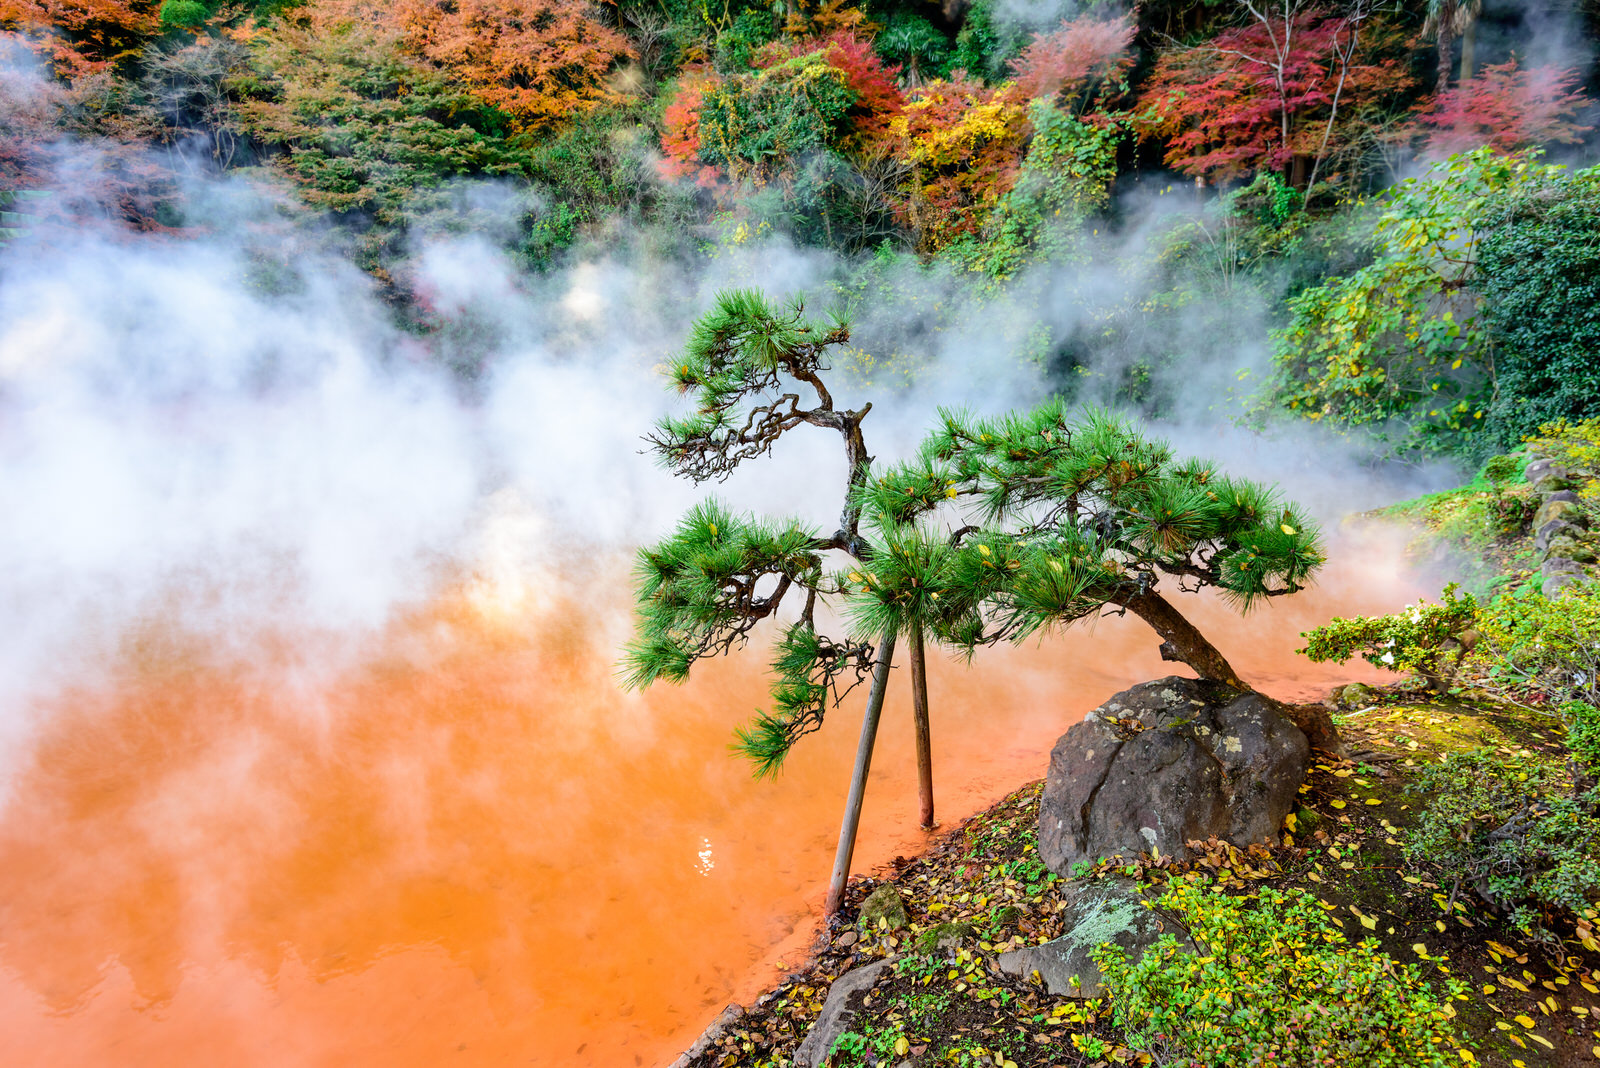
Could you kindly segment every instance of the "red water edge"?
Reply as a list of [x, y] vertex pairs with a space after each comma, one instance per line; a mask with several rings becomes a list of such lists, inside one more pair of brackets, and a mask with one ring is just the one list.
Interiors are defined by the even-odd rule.
[[[670, 1060], [728, 1000], [747, 1000], [799, 959], [816, 926], [859, 723], [859, 700], [801, 743], [776, 782], [757, 782], [727, 747], [731, 727], [763, 702], [759, 650], [698, 667], [689, 685], [622, 694], [612, 672], [627, 578], [620, 567], [586, 591], [547, 592], [535, 607], [487, 602], [468, 591], [405, 617], [356, 662], [330, 672], [297, 637], [275, 634], [251, 657], [213, 651], [200, 636], [155, 622], [124, 638], [99, 676], [41, 703], [31, 748], [14, 771], [0, 825], [0, 1063], [12, 1065], [658, 1065]], [[948, 826], [1043, 773], [1050, 745], [1087, 710], [1124, 685], [1173, 672], [1140, 622], [1113, 618], [1025, 648], [982, 652], [971, 669], [940, 658], [930, 669], [939, 818]], [[1193, 605], [1193, 616], [1246, 677], [1278, 697], [1309, 697], [1370, 670], [1312, 665], [1293, 654], [1301, 631], [1339, 613], [1390, 611], [1417, 595], [1385, 546], [1341, 553], [1317, 590], [1242, 618], [1215, 600]], [[867, 799], [856, 871], [919, 851], [909, 703], [903, 684], [892, 690]]]

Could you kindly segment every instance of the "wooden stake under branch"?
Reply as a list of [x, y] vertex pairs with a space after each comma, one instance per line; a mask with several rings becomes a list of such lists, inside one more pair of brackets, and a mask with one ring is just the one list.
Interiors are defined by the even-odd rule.
[[891, 630], [882, 641], [864, 716], [834, 864], [825, 906], [825, 915], [831, 916], [838, 912], [842, 904], [857, 835], [862, 804], [894, 651], [896, 636]]

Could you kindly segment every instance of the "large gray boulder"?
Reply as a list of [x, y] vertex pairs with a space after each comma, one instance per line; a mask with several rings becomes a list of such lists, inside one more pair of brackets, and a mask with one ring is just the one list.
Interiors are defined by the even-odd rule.
[[1093, 949], [1112, 943], [1122, 947], [1131, 961], [1136, 961], [1164, 934], [1173, 933], [1183, 949], [1196, 950], [1187, 933], [1144, 904], [1140, 888], [1130, 880], [1099, 880], [1079, 885], [1063, 917], [1068, 932], [1047, 943], [1002, 953], [996, 962], [1002, 971], [1029, 981], [1035, 974], [1051, 995], [1087, 998], [1099, 997], [1104, 991], [1100, 969], [1090, 956]]
[[1185, 858], [1188, 842], [1214, 836], [1240, 845], [1274, 838], [1293, 807], [1308, 766], [1309, 745], [1305, 734], [1260, 694], [1239, 692], [1219, 683], [1170, 676], [1120, 692], [1067, 731], [1053, 749], [1040, 808], [1040, 857], [1052, 871], [1069, 877], [1078, 862], [1153, 852]]

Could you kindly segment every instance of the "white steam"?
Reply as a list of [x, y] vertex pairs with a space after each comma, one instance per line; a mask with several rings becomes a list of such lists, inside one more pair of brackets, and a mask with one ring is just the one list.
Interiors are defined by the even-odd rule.
[[[621, 553], [667, 530], [692, 500], [711, 491], [741, 507], [799, 516], [829, 530], [839, 512], [844, 460], [836, 435], [806, 427], [723, 486], [694, 487], [657, 468], [641, 436], [674, 402], [656, 371], [719, 290], [738, 285], [806, 295], [814, 313], [836, 303], [858, 265], [775, 239], [680, 261], [604, 251], [552, 276], [529, 277], [482, 237], [453, 239], [418, 248], [401, 279], [425, 310], [426, 328], [404, 328], [369, 277], [315, 250], [315, 237], [281, 222], [276, 197], [235, 181], [198, 182], [185, 198], [201, 237], [144, 237], [105, 227], [13, 246], [0, 253], [0, 562], [0, 628], [13, 637], [0, 654], [0, 698], [13, 710], [108, 658], [132, 624], [159, 616], [223, 651], [243, 652], [264, 628], [358, 639], [452, 583], [502, 614], [548, 603], [555, 561]], [[1041, 267], [1000, 293], [958, 273], [905, 266], [887, 272], [855, 310], [856, 340], [870, 357], [910, 353], [918, 374], [840, 366], [836, 402], [852, 408], [873, 400], [867, 443], [882, 462], [908, 453], [942, 404], [992, 412], [1039, 401], [1051, 384], [1039, 337], [1098, 336], [1094, 307], [1145, 293], [1153, 279], [1114, 266], [1151, 261], [1151, 244], [1181, 204], [1149, 198], [1121, 231], [1090, 236], [1087, 263]], [[1400, 472], [1403, 489], [1374, 476], [1358, 451], [1309, 426], [1268, 443], [1232, 427], [1237, 371], [1265, 363], [1260, 343], [1248, 350], [1179, 319], [1168, 388], [1181, 397], [1178, 444], [1285, 486], [1327, 518], [1414, 488], [1414, 472]], [[1106, 397], [1139, 356], [1104, 342], [1086, 349], [1086, 398]], [[463, 187], [461, 197], [481, 216], [508, 200], [493, 187]], [[1258, 301], [1239, 299], [1240, 335], [1266, 336]], [[0, 731], [23, 727], [14, 713]]]

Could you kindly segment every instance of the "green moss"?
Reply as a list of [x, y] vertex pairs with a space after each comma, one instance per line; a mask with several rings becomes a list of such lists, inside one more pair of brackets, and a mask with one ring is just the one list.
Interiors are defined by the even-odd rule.
[[917, 946], [919, 951], [925, 954], [931, 954], [937, 951], [943, 943], [948, 941], [963, 942], [976, 936], [976, 930], [971, 923], [955, 922], [935, 925], [922, 932], [917, 938]]
[[909, 922], [904, 900], [900, 893], [892, 885], [882, 885], [866, 898], [861, 907], [860, 914], [860, 922], [869, 929], [878, 927], [881, 919], [890, 930], [904, 928]]

